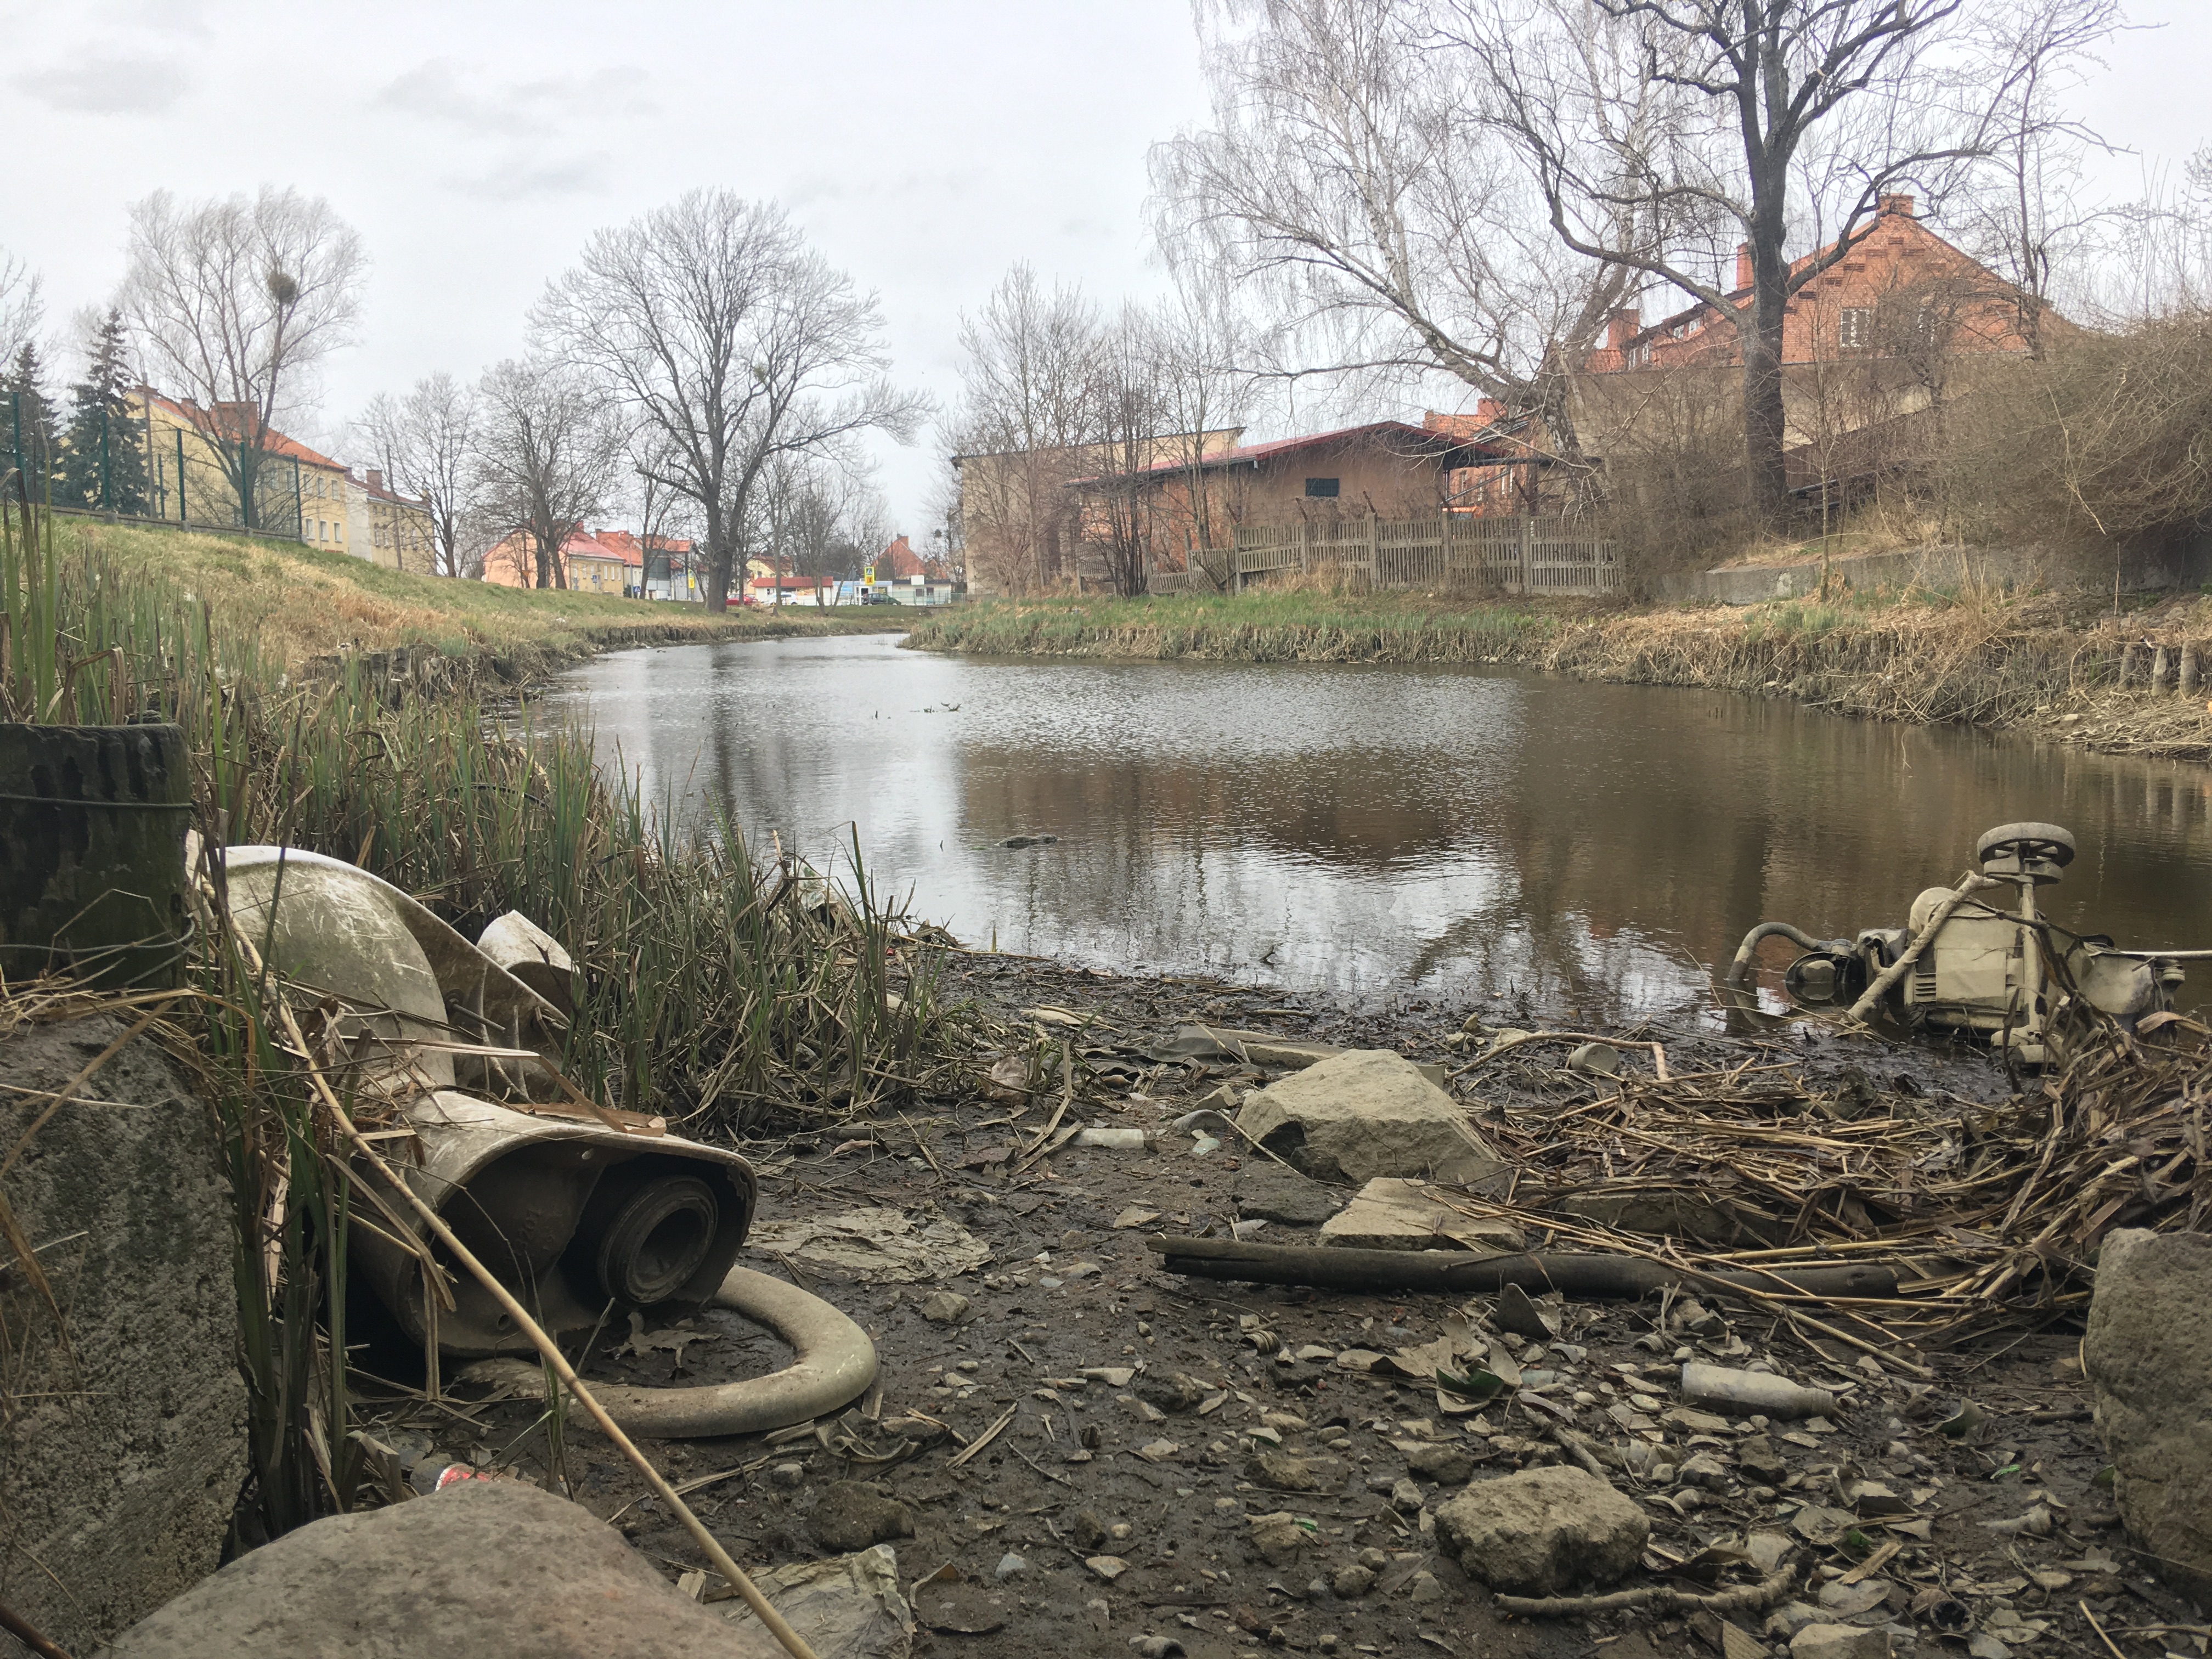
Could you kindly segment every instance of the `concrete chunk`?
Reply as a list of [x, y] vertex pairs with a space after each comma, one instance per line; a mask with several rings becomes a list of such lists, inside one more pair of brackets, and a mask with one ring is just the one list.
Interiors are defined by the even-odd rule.
[[1638, 1505], [1607, 1483], [1577, 1467], [1538, 1468], [1476, 1483], [1435, 1510], [1437, 1531], [1469, 1574], [1501, 1592], [1528, 1595], [1553, 1595], [1583, 1582], [1604, 1586], [1615, 1583], [1636, 1565], [1649, 1539], [1650, 1523]]
[[1379, 1176], [1421, 1177], [1469, 1185], [1504, 1175], [1505, 1167], [1469, 1126], [1464, 1108], [1402, 1056], [1387, 1050], [1354, 1050], [1322, 1060], [1249, 1097], [1237, 1119], [1239, 1128], [1317, 1180], [1362, 1183]]
[[1368, 1182], [1343, 1211], [1322, 1223], [1319, 1236], [1322, 1244], [1346, 1248], [1397, 1249], [1459, 1248], [1486, 1253], [1518, 1251], [1525, 1247], [1520, 1231], [1500, 1220], [1469, 1217], [1447, 1204], [1424, 1182], [1383, 1177]]

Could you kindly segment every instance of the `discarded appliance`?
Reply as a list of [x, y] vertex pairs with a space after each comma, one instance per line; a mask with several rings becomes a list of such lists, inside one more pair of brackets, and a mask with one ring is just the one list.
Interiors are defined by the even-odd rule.
[[[2185, 976], [2182, 962], [2212, 956], [2212, 951], [2124, 951], [2106, 936], [2078, 936], [2043, 919], [2037, 908], [2037, 889], [2057, 882], [2076, 853], [2072, 834], [2056, 824], [2017, 822], [1985, 831], [1976, 846], [1981, 872], [1954, 889], [1931, 887], [1915, 898], [1903, 928], [1868, 928], [1850, 939], [1820, 940], [1786, 923], [1764, 922], [1747, 933], [1724, 979], [1730, 989], [1742, 988], [1761, 942], [1783, 937], [1802, 948], [1784, 973], [1784, 988], [1802, 1006], [1847, 1005], [1853, 1017], [1865, 1020], [1879, 1011], [1905, 1028], [1976, 1033], [2027, 1065], [2059, 1062], [2103, 1016], [2130, 1030], [2146, 1016], [2168, 1008]], [[1996, 891], [2012, 887], [2008, 904]]]
[[[716, 1388], [601, 1390], [619, 1423], [641, 1433], [757, 1433], [836, 1410], [866, 1389], [877, 1370], [873, 1344], [842, 1313], [789, 1285], [735, 1266], [757, 1202], [755, 1173], [741, 1154], [668, 1133], [659, 1120], [600, 1108], [561, 1079], [557, 1060], [564, 1017], [546, 997], [398, 889], [344, 861], [289, 848], [232, 847], [225, 857], [228, 906], [237, 927], [288, 980], [325, 997], [331, 1048], [344, 1058], [341, 1091], [391, 1113], [395, 1164], [457, 1236], [556, 1334], [623, 1326], [629, 1310], [668, 1316], [714, 1303], [772, 1327], [799, 1352], [797, 1364], [774, 1376]], [[411, 1338], [461, 1358], [536, 1352], [483, 1285], [453, 1267], [418, 1222], [388, 1210], [350, 1232], [354, 1267]], [[560, 948], [517, 915], [492, 924], [493, 946], [543, 984]], [[423, 1282], [425, 1254], [446, 1270], [453, 1307], [436, 1305]]]

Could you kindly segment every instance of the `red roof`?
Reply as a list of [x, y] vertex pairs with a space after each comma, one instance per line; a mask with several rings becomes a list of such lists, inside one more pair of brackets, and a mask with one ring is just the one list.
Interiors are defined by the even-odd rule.
[[[176, 422], [235, 442], [246, 434], [252, 424], [244, 404], [219, 404], [210, 410], [189, 399], [173, 399], [143, 386], [137, 390], [148, 402], [166, 410]], [[304, 464], [342, 472], [347, 470], [343, 465], [271, 427], [265, 434], [264, 453], [298, 460]]]
[[[1378, 441], [1414, 454], [1431, 454], [1441, 459], [1470, 447], [1470, 440], [1451, 432], [1418, 427], [1399, 421], [1381, 421], [1323, 433], [1277, 440], [1204, 453], [1195, 464], [1208, 470], [1245, 465], [1255, 465], [1305, 449], [1342, 445], [1358, 441]], [[1182, 471], [1193, 464], [1188, 458], [1177, 457], [1158, 460], [1134, 473], [1170, 473]], [[1093, 483], [1098, 480], [1081, 479], [1077, 483]], [[1129, 477], [1127, 473], [1103, 477]]]
[[641, 537], [624, 530], [603, 530], [597, 532], [597, 540], [605, 546], [616, 550], [625, 563], [641, 567], [647, 552], [664, 553], [687, 558], [693, 551], [694, 544], [690, 540], [655, 536]]

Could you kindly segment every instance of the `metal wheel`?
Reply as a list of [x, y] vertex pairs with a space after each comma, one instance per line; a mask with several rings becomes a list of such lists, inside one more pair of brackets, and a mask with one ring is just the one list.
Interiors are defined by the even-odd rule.
[[2061, 868], [2073, 861], [2076, 847], [2069, 830], [2048, 823], [2022, 822], [1997, 826], [1984, 832], [1978, 842], [1977, 860], [1985, 864], [1997, 857], [2044, 862]]

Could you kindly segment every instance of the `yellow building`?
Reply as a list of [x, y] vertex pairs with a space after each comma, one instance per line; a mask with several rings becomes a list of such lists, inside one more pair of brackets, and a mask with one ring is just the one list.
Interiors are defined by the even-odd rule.
[[[148, 441], [149, 480], [156, 516], [183, 524], [243, 526], [237, 455], [256, 423], [247, 405], [219, 404], [210, 409], [141, 387], [128, 395], [132, 417], [144, 425]], [[355, 547], [345, 466], [273, 428], [265, 434], [252, 469], [253, 527], [265, 533], [297, 536], [301, 541], [369, 556], [368, 545]]]
[[434, 527], [427, 501], [410, 500], [387, 486], [382, 471], [371, 468], [359, 482], [347, 476], [347, 522], [354, 527], [356, 538], [348, 550], [381, 567], [425, 574], [436, 574]]

